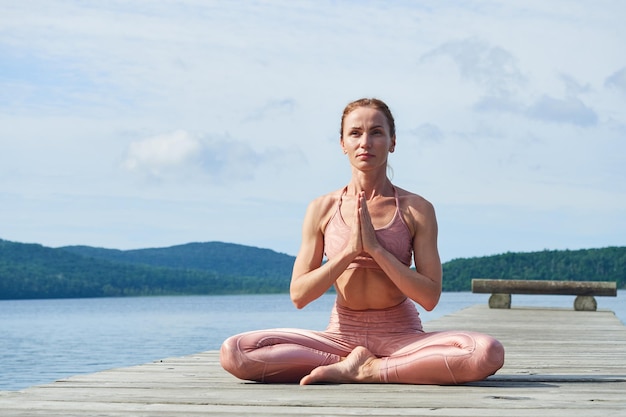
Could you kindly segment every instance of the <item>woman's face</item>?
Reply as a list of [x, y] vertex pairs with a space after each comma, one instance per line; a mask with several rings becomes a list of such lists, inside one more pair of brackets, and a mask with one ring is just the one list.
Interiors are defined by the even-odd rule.
[[345, 117], [342, 131], [341, 144], [344, 153], [347, 154], [352, 165], [361, 169], [369, 169], [386, 166], [388, 153], [393, 152], [395, 145], [395, 137], [391, 137], [389, 131], [389, 126], [385, 115], [380, 111], [374, 108], [368, 107], [357, 107]]

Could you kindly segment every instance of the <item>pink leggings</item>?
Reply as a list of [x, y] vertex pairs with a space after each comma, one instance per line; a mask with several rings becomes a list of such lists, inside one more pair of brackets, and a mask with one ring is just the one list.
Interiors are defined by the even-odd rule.
[[358, 311], [335, 305], [326, 331], [313, 331], [297, 329], [277, 329], [246, 332], [226, 339], [221, 348], [220, 359], [223, 368], [238, 378], [262, 382], [297, 382], [317, 367], [335, 363], [347, 356], [356, 346], [364, 346], [383, 361], [380, 372], [380, 382], [416, 384], [458, 384], [483, 379], [500, 369], [504, 361], [504, 350], [501, 344], [490, 336], [474, 332], [449, 331], [424, 333], [418, 313], [413, 302], [408, 299], [397, 306], [386, 309]]

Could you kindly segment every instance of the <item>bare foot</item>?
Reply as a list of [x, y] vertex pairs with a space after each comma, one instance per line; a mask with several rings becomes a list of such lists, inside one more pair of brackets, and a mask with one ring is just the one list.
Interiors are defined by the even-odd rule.
[[379, 360], [369, 350], [364, 347], [359, 346], [354, 349], [344, 360], [330, 365], [317, 367], [308, 375], [301, 379], [300, 385], [305, 385], [320, 382], [334, 382], [338, 383], [353, 382], [380, 382], [379, 375]]

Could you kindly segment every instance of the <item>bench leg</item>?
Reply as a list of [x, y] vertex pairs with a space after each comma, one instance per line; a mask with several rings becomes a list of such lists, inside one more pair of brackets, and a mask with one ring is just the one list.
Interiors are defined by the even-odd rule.
[[577, 311], [597, 311], [597, 302], [593, 296], [586, 296], [580, 295], [575, 298], [574, 304], [574, 309]]
[[510, 309], [511, 305], [511, 294], [493, 293], [489, 299], [489, 307], [495, 309]]

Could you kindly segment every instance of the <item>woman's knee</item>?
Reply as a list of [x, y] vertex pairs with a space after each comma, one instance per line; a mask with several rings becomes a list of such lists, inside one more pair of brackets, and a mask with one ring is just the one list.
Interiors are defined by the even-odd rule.
[[232, 336], [224, 341], [220, 349], [220, 364], [226, 371], [239, 378], [244, 379], [249, 379], [246, 374], [245, 355], [241, 350], [239, 346], [239, 336]]
[[467, 333], [473, 341], [472, 345], [473, 347], [470, 351], [470, 355], [448, 358], [448, 363], [456, 383], [463, 383], [482, 380], [495, 373], [503, 366], [504, 360], [504, 349], [501, 343], [491, 336], [479, 333]]
[[504, 365], [505, 351], [504, 347], [501, 342], [492, 337], [491, 340], [488, 344], [487, 351], [487, 355], [495, 368], [494, 373]]
[[484, 377], [486, 377], [493, 374], [502, 367], [504, 363], [505, 353], [503, 345], [496, 339], [487, 335], [482, 335], [478, 344], [480, 351], [481, 361], [484, 374], [485, 373]]

